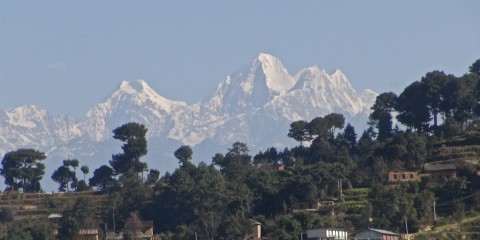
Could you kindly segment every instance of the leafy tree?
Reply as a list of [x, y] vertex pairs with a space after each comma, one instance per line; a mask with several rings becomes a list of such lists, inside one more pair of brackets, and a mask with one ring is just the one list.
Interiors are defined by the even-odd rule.
[[83, 180], [79, 180], [81, 181], [78, 181], [75, 187], [75, 191], [79, 192], [83, 191], [87, 191], [91, 190], [91, 186], [90, 188], [87, 183]]
[[427, 105], [427, 98], [425, 92], [424, 86], [421, 82], [416, 81], [405, 88], [403, 92], [399, 95], [395, 109], [398, 113], [397, 120], [406, 126], [410, 129], [414, 128], [416, 131], [421, 132], [428, 130], [428, 125], [431, 119], [429, 111]]
[[77, 159], [68, 159], [64, 160], [64, 165], [70, 167], [70, 166], [74, 168], [74, 172], [76, 172], [76, 169], [79, 165], [79, 160]]
[[120, 174], [124, 174], [131, 170], [131, 171], [139, 173], [143, 171], [147, 167], [146, 163], [140, 161], [141, 157], [147, 154], [147, 142], [146, 137], [147, 129], [144, 125], [137, 123], [127, 123], [113, 130], [114, 135], [113, 138], [121, 141], [126, 143], [122, 145], [123, 153], [116, 154], [112, 155], [112, 159], [110, 163], [116, 175]]
[[5, 179], [5, 183], [10, 189], [17, 190], [21, 189], [25, 192], [37, 192], [41, 191], [40, 181], [44, 174], [45, 165], [40, 162], [46, 158], [45, 153], [32, 149], [18, 149], [20, 150], [8, 152], [4, 157], [2, 161], [2, 169], [0, 169], [0, 173]]
[[333, 155], [335, 152], [333, 147], [330, 142], [326, 139], [319, 137], [317, 137], [312, 143], [310, 150], [311, 153], [310, 158], [311, 158], [310, 163], [313, 163], [325, 161], [332, 160]]
[[55, 232], [56, 228], [55, 224], [47, 222], [41, 222], [43, 223], [38, 223], [28, 228], [27, 232], [28, 231], [33, 239], [53, 240], [57, 239], [55, 235], [54, 234], [54, 230]]
[[290, 124], [290, 128], [288, 133], [288, 137], [292, 138], [297, 141], [300, 142], [300, 145], [303, 146], [303, 142], [311, 140], [307, 127], [308, 123], [306, 121], [300, 120], [298, 121], [293, 122]]
[[299, 239], [300, 234], [302, 233], [302, 229], [301, 222], [294, 218], [290, 215], [283, 215], [276, 219], [275, 225], [278, 227], [272, 232], [267, 236], [272, 239], [277, 239], [294, 240]]
[[69, 182], [76, 182], [77, 180], [74, 171], [70, 170], [68, 160], [64, 160], [63, 165], [58, 168], [58, 169], [54, 171], [51, 177], [54, 181], [60, 184], [58, 190], [61, 191], [68, 191], [69, 187], [68, 186]]
[[435, 200], [435, 196], [434, 193], [427, 189], [423, 190], [417, 194], [414, 200], [414, 206], [416, 210], [417, 208], [417, 217], [425, 222], [425, 224], [432, 224], [434, 219], [433, 218], [433, 212], [432, 205]]
[[331, 113], [325, 116], [324, 115], [324, 120], [325, 120], [328, 131], [331, 137], [333, 138], [334, 133], [336, 129], [341, 129], [343, 128], [345, 123], [345, 119], [343, 115], [341, 114], [335, 113]]
[[120, 221], [125, 222], [132, 212], [139, 211], [143, 209], [144, 203], [148, 201], [151, 195], [152, 189], [148, 186], [143, 183], [143, 178], [136, 173], [132, 171], [133, 172], [128, 172], [120, 176], [118, 182], [120, 186], [120, 190], [119, 193], [120, 197], [120, 201], [118, 207], [118, 217]]
[[325, 139], [329, 139], [333, 137], [334, 136], [330, 134], [330, 128], [329, 124], [325, 118], [321, 117], [316, 117], [309, 122], [307, 126], [308, 131], [310, 136], [312, 136], [312, 139], [320, 139], [318, 138]]
[[84, 182], [86, 182], [86, 176], [89, 172], [89, 167], [85, 165], [84, 164], [81, 168], [81, 170], [84, 176]]
[[248, 146], [244, 143], [237, 142], [232, 145], [232, 147], [229, 151], [225, 156], [219, 153], [214, 156], [212, 160], [212, 163], [220, 167], [220, 171], [228, 178], [232, 181], [239, 180], [243, 179], [246, 175], [252, 168], [251, 161], [251, 157], [248, 153]]
[[450, 117], [446, 119], [442, 127], [442, 129], [444, 137], [448, 138], [453, 137], [459, 135], [462, 131], [462, 127], [460, 123], [456, 121], [453, 117]]
[[356, 152], [357, 139], [357, 135], [353, 126], [348, 123], [344, 130], [344, 133], [343, 133], [345, 140], [347, 143], [351, 152], [353, 153]]
[[319, 228], [330, 227], [334, 225], [334, 223], [331, 218], [325, 216], [321, 216], [320, 214], [314, 212], [310, 212], [300, 211], [302, 212], [297, 212], [293, 214], [293, 218], [300, 222], [302, 229], [310, 229]]
[[150, 169], [149, 173], [147, 177], [146, 184], [154, 184], [159, 180], [160, 176], [160, 172], [158, 170], [154, 169]]
[[469, 72], [472, 73], [476, 74], [476, 75], [480, 76], [480, 59], [476, 60], [469, 68]]
[[258, 166], [262, 166], [270, 164], [278, 164], [280, 160], [280, 156], [276, 148], [272, 147], [270, 148], [268, 148], [265, 152], [261, 152], [261, 151], [256, 155], [254, 156], [253, 163]]
[[182, 166], [188, 164], [192, 157], [193, 152], [190, 146], [186, 145], [179, 147], [174, 153], [174, 155], [179, 161], [179, 162]]
[[443, 71], [434, 71], [427, 73], [423, 78], [422, 76], [421, 82], [424, 86], [425, 94], [427, 101], [427, 106], [433, 117], [434, 125], [434, 129], [436, 133], [438, 125], [438, 114], [440, 110], [444, 97], [442, 95], [442, 89], [446, 87], [448, 82], [449, 78]]
[[394, 135], [391, 141], [386, 144], [384, 148], [386, 159], [390, 160], [390, 164], [391, 163], [396, 160], [400, 160], [403, 164], [403, 168], [411, 170], [417, 170], [421, 168], [427, 155], [426, 145], [426, 141], [425, 136], [417, 133], [407, 132]]
[[386, 92], [388, 93], [383, 93], [377, 96], [376, 100], [374, 104], [371, 108], [372, 112], [369, 117], [371, 124], [377, 128], [378, 132], [378, 140], [384, 141], [392, 135], [392, 113], [394, 109], [398, 97], [392, 92]]
[[19, 224], [15, 224], [10, 227], [7, 232], [7, 236], [6, 239], [11, 240], [31, 240], [33, 239], [29, 232], [27, 231], [27, 227], [25, 223], [21, 222], [17, 223]]
[[283, 208], [282, 204], [283, 196], [280, 196], [280, 191], [282, 187], [281, 183], [281, 173], [277, 171], [273, 171], [269, 168], [262, 168], [257, 171], [253, 174], [249, 175], [246, 183], [253, 194], [253, 209], [255, 213], [264, 215], [269, 216], [277, 214], [282, 212]]
[[455, 82], [454, 95], [455, 108], [454, 113], [454, 118], [459, 122], [465, 127], [468, 123], [474, 116], [474, 111], [478, 104], [476, 89], [480, 80], [480, 76], [473, 74], [468, 74], [461, 77]]
[[114, 172], [112, 168], [108, 166], [104, 165], [103, 165], [97, 169], [93, 172], [93, 177], [89, 179], [89, 185], [91, 186], [95, 186], [100, 190], [104, 190], [108, 189], [113, 188], [117, 185], [114, 176]]
[[224, 220], [221, 225], [219, 230], [221, 239], [248, 239], [247, 236], [251, 234], [253, 231], [253, 229], [249, 220], [240, 216], [234, 215], [228, 215]]
[[14, 219], [15, 213], [11, 208], [6, 207], [2, 207], [0, 210], [0, 222], [4, 223], [7, 222], [12, 221]]
[[82, 197], [77, 199], [73, 205], [62, 212], [62, 216], [59, 221], [59, 225], [58, 234], [59, 239], [63, 239], [67, 240], [72, 239], [76, 236], [81, 228], [85, 228], [96, 227], [97, 223], [93, 214], [92, 203], [86, 198]]

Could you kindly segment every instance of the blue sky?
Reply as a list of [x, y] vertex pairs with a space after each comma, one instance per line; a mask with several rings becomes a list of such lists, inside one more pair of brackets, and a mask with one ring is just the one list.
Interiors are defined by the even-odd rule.
[[421, 78], [427, 71], [440, 70], [461, 76], [475, 60], [480, 58], [480, 1], [283, 1], [264, 1], [3, 1], [0, 6], [0, 110], [27, 104], [34, 104], [46, 109], [52, 114], [66, 113], [80, 119], [94, 104], [104, 101], [118, 87], [121, 80], [144, 79], [162, 96], [191, 103], [199, 101], [210, 93], [226, 76], [247, 64], [261, 52], [269, 53], [279, 58], [292, 74], [305, 67], [316, 64], [330, 72], [338, 68], [346, 74], [356, 89], [370, 88], [378, 92], [393, 91], [399, 93], [410, 83]]

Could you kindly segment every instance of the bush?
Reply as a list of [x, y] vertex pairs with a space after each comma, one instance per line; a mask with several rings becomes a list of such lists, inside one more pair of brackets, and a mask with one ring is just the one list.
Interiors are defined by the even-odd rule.
[[15, 213], [12, 209], [8, 208], [2, 208], [0, 212], [0, 222], [5, 222], [12, 221], [15, 215]]

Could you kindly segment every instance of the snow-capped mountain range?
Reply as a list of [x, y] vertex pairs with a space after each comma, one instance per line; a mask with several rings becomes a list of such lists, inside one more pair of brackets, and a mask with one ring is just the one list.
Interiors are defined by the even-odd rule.
[[317, 66], [308, 67], [291, 76], [279, 60], [271, 55], [262, 53], [249, 64], [238, 71], [226, 77], [211, 94], [198, 103], [189, 105], [184, 102], [169, 100], [159, 95], [143, 80], [122, 81], [118, 90], [103, 102], [96, 105], [86, 113], [85, 118], [77, 121], [71, 117], [62, 115], [52, 116], [45, 110], [33, 105], [29, 105], [0, 111], [0, 154], [21, 148], [35, 148], [47, 153], [47, 173], [43, 178], [49, 180], [52, 171], [59, 166], [62, 159], [69, 158], [76, 158], [93, 170], [103, 164], [108, 164], [111, 154], [121, 152], [120, 143], [112, 139], [112, 130], [128, 122], [140, 122], [148, 128], [149, 153], [145, 158], [150, 167], [159, 169], [163, 173], [171, 171], [179, 165], [173, 157], [173, 152], [182, 145], [187, 144], [194, 148], [194, 162], [202, 161], [209, 162], [214, 154], [218, 152], [225, 153], [232, 143], [239, 141], [247, 143], [253, 155], [272, 146], [281, 148], [294, 146], [298, 144], [286, 136], [291, 122], [302, 119], [308, 121], [318, 116], [323, 116], [332, 112], [341, 113], [360, 132], [364, 129], [371, 106], [378, 94], [368, 89], [358, 92], [354, 89], [345, 75], [339, 69], [330, 75]]

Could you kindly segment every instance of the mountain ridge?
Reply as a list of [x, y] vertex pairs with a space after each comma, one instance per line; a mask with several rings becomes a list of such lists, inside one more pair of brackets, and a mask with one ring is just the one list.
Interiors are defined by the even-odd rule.
[[106, 99], [92, 107], [85, 115], [83, 119], [77, 120], [65, 115], [50, 116], [49, 112], [34, 105], [29, 105], [0, 111], [0, 154], [20, 148], [35, 148], [46, 152], [48, 156], [56, 158], [51, 164], [66, 158], [88, 159], [86, 165], [91, 164], [92, 169], [98, 167], [99, 163], [107, 164], [111, 154], [119, 151], [119, 146], [111, 137], [113, 129], [127, 122], [138, 122], [144, 124], [148, 129], [149, 144], [152, 156], [146, 156], [157, 161], [151, 166], [171, 171], [178, 165], [172, 154], [175, 149], [184, 144], [193, 145], [195, 152], [209, 152], [204, 156], [193, 156], [196, 161], [208, 161], [214, 153], [204, 149], [223, 151], [235, 141], [245, 142], [253, 152], [272, 146], [279, 147], [293, 147], [296, 143], [286, 136], [291, 122], [302, 119], [307, 121], [334, 112], [344, 114], [347, 120], [357, 127], [365, 125], [372, 104], [377, 94], [368, 88], [358, 94], [345, 75], [338, 69], [330, 75], [316, 65], [301, 70], [293, 77], [278, 59], [268, 54], [261, 53], [243, 68], [226, 77], [205, 99], [194, 104], [171, 100], [160, 95], [143, 80], [122, 81], [117, 90]]

